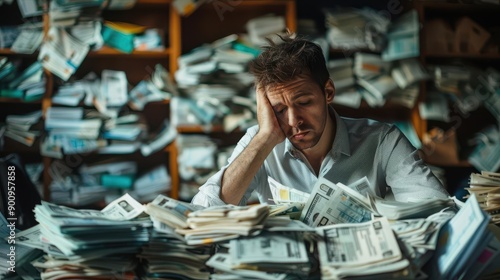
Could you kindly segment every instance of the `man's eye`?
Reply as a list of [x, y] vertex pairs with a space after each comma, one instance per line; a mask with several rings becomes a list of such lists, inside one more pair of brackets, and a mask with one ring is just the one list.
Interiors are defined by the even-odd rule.
[[304, 102], [299, 102], [299, 104], [303, 106], [311, 104], [310, 103], [310, 101], [302, 101]]
[[284, 108], [282, 109], [280, 109], [275, 111], [277, 115], [278, 114], [282, 114], [287, 110]]

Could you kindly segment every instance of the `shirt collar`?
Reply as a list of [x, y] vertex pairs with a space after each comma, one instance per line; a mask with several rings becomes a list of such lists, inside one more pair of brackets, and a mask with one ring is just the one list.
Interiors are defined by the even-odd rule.
[[[332, 156], [336, 153], [341, 153], [345, 155], [350, 156], [351, 152], [348, 133], [346, 126], [344, 122], [337, 113], [331, 105], [329, 109], [331, 115], [335, 116], [336, 126], [336, 132], [334, 142], [331, 149], [330, 153]], [[298, 151], [291, 143], [287, 137], [285, 140], [285, 145], [284, 154], [289, 153], [292, 157], [297, 158], [297, 153]]]

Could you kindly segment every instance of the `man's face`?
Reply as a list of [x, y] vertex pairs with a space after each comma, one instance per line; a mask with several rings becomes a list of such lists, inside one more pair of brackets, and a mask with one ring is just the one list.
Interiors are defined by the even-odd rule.
[[325, 128], [326, 123], [328, 116], [328, 108], [327, 104], [333, 99], [333, 93], [331, 97], [325, 94], [322, 88], [309, 77], [299, 77], [294, 80], [283, 85], [275, 85], [266, 87], [267, 96], [283, 131], [286, 136], [297, 149], [304, 150], [313, 147], [318, 143]]

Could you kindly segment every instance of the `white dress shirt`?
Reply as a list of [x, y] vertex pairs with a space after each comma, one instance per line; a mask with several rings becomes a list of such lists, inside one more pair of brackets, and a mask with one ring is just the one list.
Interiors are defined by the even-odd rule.
[[[319, 175], [335, 183], [339, 182], [348, 185], [366, 176], [370, 183], [373, 193], [381, 197], [390, 196], [399, 201], [407, 201], [409, 197], [413, 199], [440, 198], [447, 198], [448, 194], [439, 181], [424, 162], [420, 159], [418, 152], [396, 126], [368, 119], [354, 119], [339, 117], [336, 112], [332, 109], [336, 123], [336, 134], [332, 148], [321, 164]], [[300, 150], [295, 149], [287, 138], [272, 150], [255, 176], [239, 205], [245, 205], [252, 192], [256, 190], [260, 203], [272, 203], [272, 197], [269, 187], [268, 176], [287, 186], [310, 194], [318, 178]], [[258, 131], [258, 126], [253, 126], [247, 130], [246, 134], [240, 139], [226, 165], [203, 184], [193, 199], [191, 203], [206, 206], [221, 205], [225, 204], [220, 198], [222, 176], [229, 165], [245, 148]]]

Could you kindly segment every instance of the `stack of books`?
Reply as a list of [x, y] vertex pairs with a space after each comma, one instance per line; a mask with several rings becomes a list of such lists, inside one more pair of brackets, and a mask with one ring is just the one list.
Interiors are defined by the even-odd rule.
[[20, 115], [8, 115], [6, 118], [6, 129], [4, 135], [27, 146], [31, 147], [35, 143], [36, 139], [40, 137], [43, 130], [41, 121], [42, 112], [39, 110], [28, 114]]
[[5, 57], [0, 57], [0, 97], [20, 99], [27, 102], [39, 100], [42, 98], [46, 90], [46, 80], [43, 73], [42, 64], [37, 61], [26, 68], [22, 71], [19, 71], [19, 66]]
[[482, 171], [480, 174], [476, 173], [471, 173], [469, 181], [469, 187], [465, 189], [470, 193], [464, 198], [469, 198], [474, 195], [482, 209], [491, 215], [491, 222], [495, 224], [500, 225], [500, 173], [489, 172], [487, 171]]

